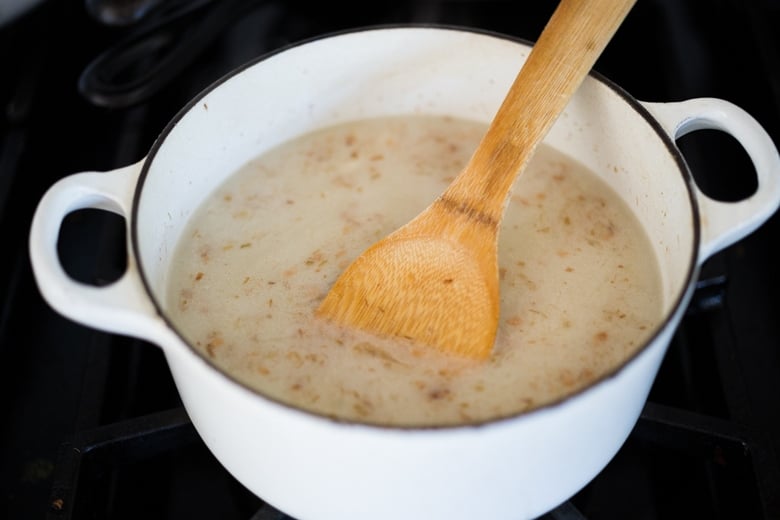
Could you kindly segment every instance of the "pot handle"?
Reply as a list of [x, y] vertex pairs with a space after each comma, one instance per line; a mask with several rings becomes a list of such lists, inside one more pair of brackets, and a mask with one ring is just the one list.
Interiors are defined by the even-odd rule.
[[160, 339], [156, 332], [162, 332], [165, 327], [145, 291], [132, 254], [132, 245], [128, 239], [127, 269], [117, 281], [102, 288], [75, 281], [66, 273], [59, 260], [57, 246], [61, 223], [68, 214], [76, 210], [88, 208], [101, 209], [112, 212], [124, 217], [126, 222], [131, 210], [132, 199], [143, 161], [108, 172], [81, 172], [62, 178], [48, 189], [40, 201], [33, 216], [29, 240], [30, 259], [38, 287], [43, 296], [56, 311], [74, 321], [98, 329], [114, 333], [135, 336], [154, 341]]
[[708, 197], [696, 186], [695, 193], [702, 220], [702, 239], [699, 254], [700, 262], [750, 234], [771, 217], [780, 205], [780, 155], [770, 136], [760, 124], [743, 109], [725, 100], [714, 98], [696, 98], [685, 101], [669, 103], [642, 103], [674, 140], [696, 130], [711, 129], [723, 131], [734, 137], [744, 149], [752, 162], [757, 175], [758, 187], [751, 196], [736, 202], [721, 202]]

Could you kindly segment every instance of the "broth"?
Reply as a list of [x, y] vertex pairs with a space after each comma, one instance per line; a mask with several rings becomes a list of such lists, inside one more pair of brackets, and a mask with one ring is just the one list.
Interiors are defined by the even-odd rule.
[[564, 398], [614, 370], [643, 344], [662, 317], [660, 277], [653, 250], [641, 225], [625, 203], [599, 177], [557, 150], [542, 144], [516, 183], [499, 236], [501, 315], [494, 351], [487, 361], [469, 360], [326, 323], [313, 314], [335, 279], [364, 249], [413, 218], [439, 195], [466, 163], [487, 128], [485, 124], [452, 118], [414, 115], [361, 120], [316, 131], [264, 153], [233, 174], [193, 215], [175, 251], [169, 278], [167, 311], [178, 330], [195, 348], [231, 377], [276, 400], [337, 419], [385, 425], [420, 426], [471, 424], [520, 413]]

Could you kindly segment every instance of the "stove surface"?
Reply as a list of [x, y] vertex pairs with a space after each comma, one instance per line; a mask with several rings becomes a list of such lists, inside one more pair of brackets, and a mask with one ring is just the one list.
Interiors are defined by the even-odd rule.
[[[221, 467], [197, 436], [183, 407], [160, 349], [142, 341], [85, 328], [56, 314], [42, 299], [33, 280], [27, 250], [28, 227], [37, 202], [51, 183], [74, 172], [110, 170], [142, 159], [167, 122], [198, 92], [244, 62], [289, 44], [339, 30], [379, 24], [432, 23], [483, 28], [535, 41], [556, 3], [470, 0], [378, 2], [362, 7], [308, 1], [208, 0], [86, 1], [45, 1], [0, 28], [0, 99], [3, 109], [0, 131], [0, 399], [5, 415], [0, 428], [0, 516], [8, 519], [167, 518], [277, 519], [288, 518], [250, 493]], [[777, 275], [780, 216], [776, 215], [752, 235], [711, 258], [705, 265], [692, 303], [676, 333], [638, 425], [614, 460], [584, 489], [544, 518], [569, 519], [780, 518], [780, 282]], [[777, 142], [780, 135], [779, 3], [769, 0], [640, 0], [594, 68], [642, 101], [674, 101], [698, 97], [721, 97], [751, 112]], [[63, 266], [76, 280], [99, 285], [110, 283], [122, 273], [126, 262], [124, 220], [97, 210], [79, 210], [64, 220], [58, 249]], [[706, 131], [688, 135], [678, 142], [698, 183], [712, 198], [737, 201], [755, 189], [753, 170], [745, 154], [728, 135]]]

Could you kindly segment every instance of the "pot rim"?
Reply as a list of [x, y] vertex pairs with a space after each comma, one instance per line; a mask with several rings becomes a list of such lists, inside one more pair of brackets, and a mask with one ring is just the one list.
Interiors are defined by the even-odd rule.
[[527, 410], [483, 420], [453, 425], [390, 425], [344, 419], [298, 407], [266, 394], [250, 386], [223, 370], [192, 346], [169, 317], [164, 307], [155, 296], [139, 255], [139, 240], [138, 217], [141, 195], [151, 164], [172, 130], [203, 98], [229, 80], [256, 65], [290, 49], [333, 37], [381, 30], [426, 29], [466, 32], [489, 36], [532, 47], [533, 42], [523, 38], [492, 30], [442, 23], [395, 23], [369, 25], [333, 31], [296, 41], [258, 56], [231, 70], [203, 89], [177, 112], [156, 138], [142, 166], [133, 194], [131, 216], [130, 220], [132, 251], [144, 289], [158, 315], [188, 350], [222, 377], [228, 384], [234, 384], [256, 396], [287, 409], [296, 411], [317, 419], [345, 425], [355, 425], [382, 430], [409, 431], [438, 430], [452, 430], [479, 427], [503, 423], [535, 415], [560, 407], [616, 377], [644, 353], [658, 342], [663, 332], [673, 325], [682, 307], [687, 304], [687, 298], [698, 271], [701, 239], [701, 217], [696, 197], [693, 177], [684, 158], [671, 137], [643, 104], [614, 82], [593, 69], [588, 76], [606, 86], [641, 116], [664, 145], [667, 151], [674, 160], [686, 186], [693, 220], [693, 236], [691, 253], [683, 283], [668, 310], [642, 345], [611, 370], [594, 379], [591, 383], [552, 401]]

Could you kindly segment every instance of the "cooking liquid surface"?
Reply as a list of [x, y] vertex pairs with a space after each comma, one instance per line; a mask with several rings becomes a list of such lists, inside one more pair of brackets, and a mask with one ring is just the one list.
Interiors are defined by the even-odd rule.
[[598, 177], [556, 150], [542, 144], [514, 187], [499, 237], [501, 318], [493, 355], [483, 362], [454, 357], [421, 347], [325, 323], [313, 313], [339, 274], [366, 248], [410, 220], [433, 201], [464, 166], [486, 130], [485, 124], [442, 117], [406, 116], [354, 122], [312, 133], [264, 154], [230, 177], [190, 220], [171, 263], [167, 311], [181, 333], [212, 362], [239, 381], [279, 401], [344, 420], [402, 426], [467, 424], [515, 414], [561, 399], [614, 369], [645, 341], [662, 316], [658, 266], [644, 230], [622, 200]]

